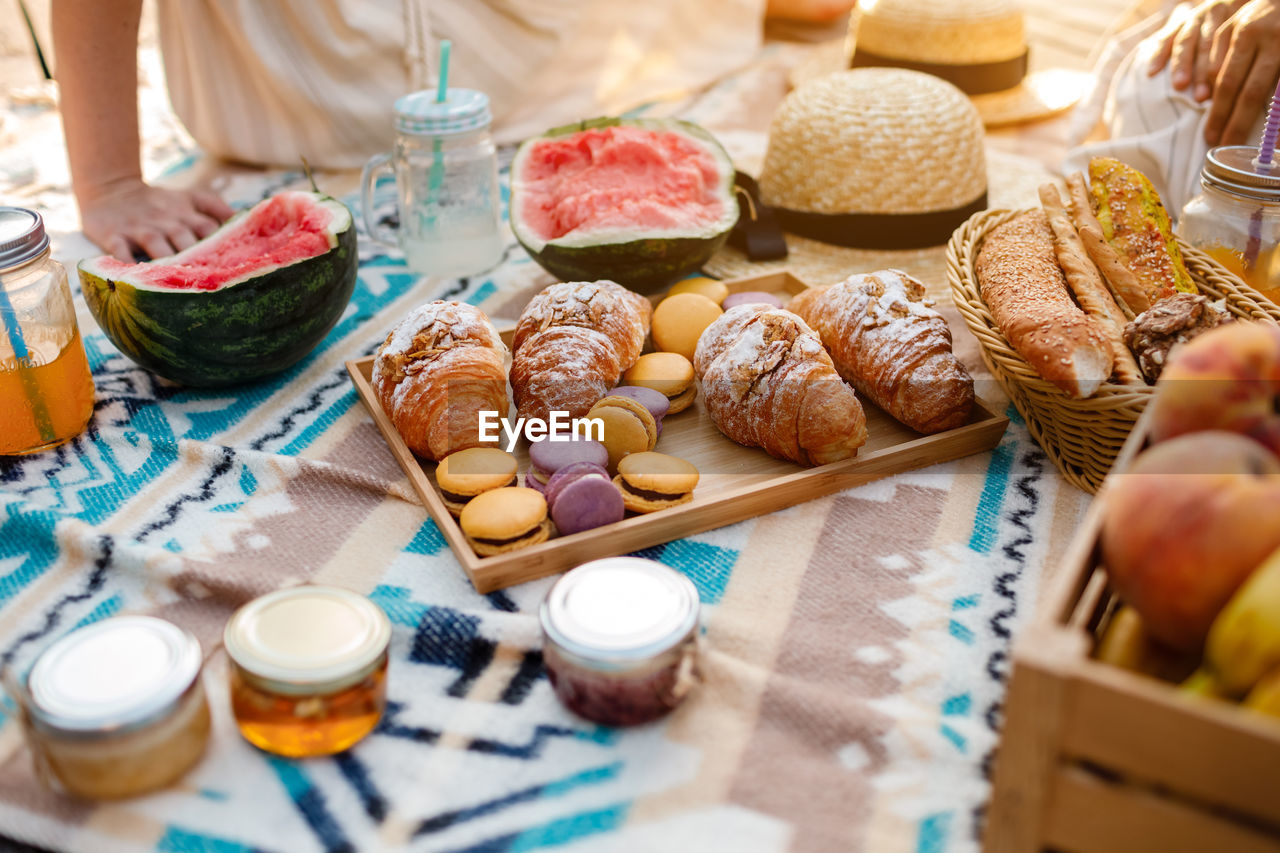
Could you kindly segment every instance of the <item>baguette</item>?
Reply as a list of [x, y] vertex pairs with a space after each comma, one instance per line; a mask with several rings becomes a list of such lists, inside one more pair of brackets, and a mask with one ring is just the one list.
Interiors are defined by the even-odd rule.
[[1053, 183], [1045, 183], [1038, 190], [1048, 223], [1053, 233], [1055, 252], [1067, 283], [1081, 308], [1098, 322], [1098, 328], [1106, 337], [1112, 349], [1116, 376], [1122, 384], [1144, 384], [1143, 375], [1123, 339], [1125, 318], [1105, 285], [1097, 268], [1089, 258], [1070, 218], [1058, 187]]
[[1043, 211], [1022, 213], [994, 229], [985, 239], [974, 264], [981, 295], [1009, 343], [1040, 376], [1074, 398], [1090, 397], [1113, 372], [1114, 354], [1106, 337], [1097, 327], [1097, 322], [1083, 312], [1072, 300], [1055, 255], [1053, 237]]
[[1082, 173], [1075, 173], [1067, 177], [1072, 218], [1088, 255], [1097, 267], [1123, 305], [1135, 316], [1147, 310], [1151, 304], [1149, 296], [1134, 274], [1125, 263], [1116, 249], [1106, 241], [1101, 225], [1093, 212], [1087, 185]]

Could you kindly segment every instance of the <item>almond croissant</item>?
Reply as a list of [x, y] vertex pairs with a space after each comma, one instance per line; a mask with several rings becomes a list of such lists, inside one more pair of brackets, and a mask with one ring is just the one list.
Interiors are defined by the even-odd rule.
[[812, 326], [828, 349], [840, 375], [891, 416], [920, 433], [935, 433], [965, 424], [974, 401], [973, 380], [952, 352], [952, 336], [944, 318], [924, 302], [925, 285], [899, 270], [886, 270], [864, 275], [855, 275], [832, 287], [808, 289], [794, 297], [788, 307]]
[[555, 283], [534, 296], [520, 316], [513, 337], [513, 360], [510, 378], [515, 404], [521, 417], [548, 420], [550, 411], [566, 411], [569, 417], [582, 417], [617, 384], [623, 372], [638, 360], [648, 331], [652, 308], [647, 299], [611, 281]]
[[383, 408], [412, 452], [436, 461], [455, 451], [479, 445], [479, 411], [495, 411], [504, 419], [509, 408], [506, 390], [506, 346], [484, 313], [468, 304], [437, 300], [420, 306], [391, 331], [377, 351], [372, 371], [372, 385]]
[[701, 334], [695, 355], [695, 371], [701, 385], [707, 414], [724, 435], [741, 444], [762, 447], [769, 454], [808, 466], [824, 464], [854, 456], [867, 437], [865, 415], [852, 389], [843, 383], [816, 333], [793, 313], [761, 304], [748, 304], [731, 308]]

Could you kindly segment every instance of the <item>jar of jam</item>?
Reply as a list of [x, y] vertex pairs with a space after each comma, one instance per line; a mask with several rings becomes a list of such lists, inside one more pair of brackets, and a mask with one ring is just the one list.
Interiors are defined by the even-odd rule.
[[1178, 234], [1190, 244], [1206, 252], [1273, 302], [1280, 302], [1280, 194], [1280, 165], [1273, 167], [1268, 174], [1260, 174], [1254, 163], [1259, 154], [1257, 146], [1219, 146], [1208, 152], [1201, 174], [1201, 193], [1186, 203], [1179, 221]]
[[16, 691], [39, 777], [77, 796], [102, 799], [129, 797], [164, 787], [182, 776], [204, 753], [210, 730], [210, 716], [201, 678], [202, 656], [198, 641], [190, 633], [166, 621], [148, 616], [119, 616], [73, 631], [52, 645], [37, 658], [22, 689]]
[[304, 585], [275, 591], [247, 603], [232, 616], [224, 631], [224, 645], [230, 661], [230, 689], [232, 708], [239, 730], [249, 742], [266, 751], [294, 758], [343, 752], [373, 730], [384, 712], [390, 624], [384, 612], [366, 597], [336, 586]]
[[548, 593], [540, 608], [544, 661], [552, 685], [558, 697], [570, 710], [592, 721], [607, 725], [630, 725], [654, 720], [677, 706], [695, 683], [700, 603], [696, 589], [684, 575], [653, 561], [631, 557], [614, 557], [586, 563], [565, 574]]

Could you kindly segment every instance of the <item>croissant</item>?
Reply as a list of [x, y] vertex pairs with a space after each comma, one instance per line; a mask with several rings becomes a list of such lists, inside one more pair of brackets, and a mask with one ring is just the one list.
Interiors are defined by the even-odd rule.
[[436, 461], [455, 451], [480, 445], [479, 411], [496, 411], [504, 419], [508, 410], [505, 369], [507, 348], [484, 313], [468, 304], [437, 300], [420, 306], [392, 330], [377, 351], [372, 372], [372, 383], [378, 400], [409, 448], [420, 456]]
[[945, 319], [924, 301], [925, 285], [900, 270], [886, 270], [852, 277], [835, 286], [809, 289], [795, 296], [787, 307], [812, 326], [828, 349], [839, 374], [891, 416], [920, 433], [937, 433], [966, 423], [974, 401], [973, 380], [952, 352], [952, 337]]
[[729, 309], [701, 334], [695, 354], [695, 366], [708, 416], [723, 434], [742, 445], [762, 447], [769, 454], [808, 466], [824, 464], [854, 456], [867, 437], [865, 414], [853, 391], [841, 379], [816, 333], [795, 314], [763, 304], [746, 304]]
[[520, 316], [513, 337], [513, 360], [510, 378], [516, 407], [522, 417], [549, 420], [550, 411], [566, 411], [569, 417], [582, 417], [617, 384], [623, 372], [638, 360], [648, 331], [652, 308], [647, 299], [610, 281], [555, 283], [534, 296]]

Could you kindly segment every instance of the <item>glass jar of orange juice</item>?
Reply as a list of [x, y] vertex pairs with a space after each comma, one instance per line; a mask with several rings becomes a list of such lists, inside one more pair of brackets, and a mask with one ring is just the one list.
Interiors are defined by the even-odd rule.
[[1273, 302], [1280, 302], [1280, 205], [1280, 163], [1271, 169], [1271, 174], [1260, 174], [1254, 164], [1259, 148], [1251, 146], [1221, 146], [1208, 151], [1201, 175], [1201, 192], [1186, 204], [1180, 217], [1178, 234], [1190, 244], [1205, 251]]
[[94, 388], [78, 326], [65, 269], [52, 258], [42, 218], [34, 211], [13, 207], [0, 207], [0, 455], [26, 454], [54, 447], [81, 433], [93, 412]]

